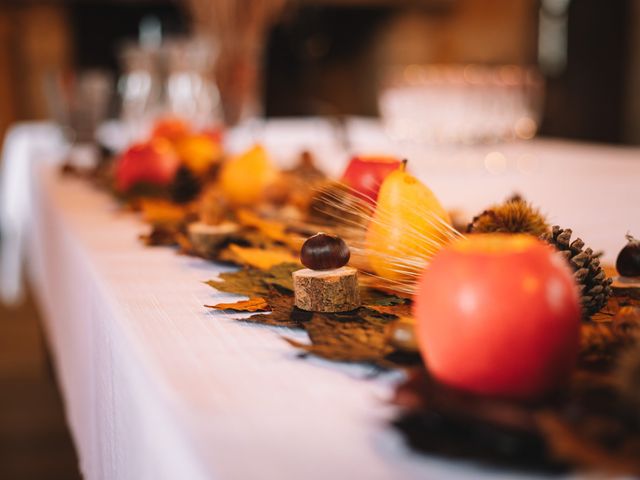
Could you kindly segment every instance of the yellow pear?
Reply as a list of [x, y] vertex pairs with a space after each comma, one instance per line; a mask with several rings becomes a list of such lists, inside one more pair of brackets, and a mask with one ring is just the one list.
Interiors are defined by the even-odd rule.
[[236, 205], [249, 205], [257, 203], [262, 197], [264, 190], [277, 179], [279, 172], [271, 162], [265, 149], [261, 145], [256, 145], [245, 152], [230, 159], [222, 167], [219, 178], [221, 189], [227, 200]]
[[367, 231], [366, 240], [367, 253], [371, 267], [376, 274], [390, 280], [403, 283], [414, 282], [426, 263], [451, 237], [450, 217], [431, 190], [416, 178], [406, 172], [406, 160], [398, 169], [387, 176], [381, 185], [375, 211]]

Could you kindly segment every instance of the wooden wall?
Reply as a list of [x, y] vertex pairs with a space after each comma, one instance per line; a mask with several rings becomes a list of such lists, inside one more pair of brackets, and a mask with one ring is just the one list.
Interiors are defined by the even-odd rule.
[[47, 118], [48, 112], [43, 90], [43, 82], [47, 73], [65, 70], [71, 63], [71, 44], [66, 12], [66, 8], [61, 3], [20, 1], [0, 4], [0, 139], [2, 139], [8, 126], [15, 121]]

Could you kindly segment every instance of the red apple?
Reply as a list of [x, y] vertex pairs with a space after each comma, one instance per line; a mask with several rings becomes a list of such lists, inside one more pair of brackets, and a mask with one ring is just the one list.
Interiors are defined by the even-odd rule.
[[342, 177], [342, 181], [354, 190], [362, 198], [374, 204], [377, 199], [380, 186], [387, 175], [399, 168], [401, 161], [395, 157], [389, 156], [354, 156], [348, 165]]
[[166, 139], [174, 143], [180, 141], [191, 133], [191, 126], [185, 121], [176, 117], [165, 117], [156, 121], [151, 134], [151, 138], [154, 139], [161, 138]]
[[532, 237], [524, 235], [484, 234], [457, 241], [439, 252], [425, 269], [419, 281], [414, 307], [418, 340], [424, 361], [434, 377], [445, 384], [476, 394], [534, 400], [561, 385], [574, 367], [578, 355], [581, 313], [578, 293], [572, 274], [565, 261], [547, 245]]
[[180, 165], [180, 160], [172, 145], [167, 139], [156, 138], [146, 142], [133, 145], [120, 155], [117, 161], [115, 174], [116, 188], [121, 192], [126, 192], [136, 185], [142, 183], [165, 186], [171, 183]]

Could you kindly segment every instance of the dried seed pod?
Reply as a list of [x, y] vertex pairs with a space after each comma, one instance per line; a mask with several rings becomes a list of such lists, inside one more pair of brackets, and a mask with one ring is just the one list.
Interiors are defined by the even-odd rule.
[[467, 228], [467, 233], [489, 233], [493, 232], [514, 233], [524, 233], [536, 236], [544, 234], [548, 229], [548, 225], [544, 216], [539, 210], [526, 201], [520, 195], [514, 195], [504, 203], [493, 206], [474, 217], [472, 221]]
[[629, 233], [626, 236], [628, 242], [618, 255], [616, 262], [616, 269], [621, 276], [630, 277], [640, 277], [640, 241], [636, 239]]
[[339, 268], [347, 264], [350, 258], [350, 250], [346, 243], [340, 237], [320, 232], [306, 240], [301, 249], [301, 263], [306, 267], [312, 270], [327, 270]]

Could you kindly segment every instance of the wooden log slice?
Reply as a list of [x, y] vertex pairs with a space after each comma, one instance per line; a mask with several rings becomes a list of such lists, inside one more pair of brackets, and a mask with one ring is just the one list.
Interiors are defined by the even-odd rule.
[[640, 299], [640, 277], [633, 277], [613, 276], [613, 282], [611, 286], [613, 291], [616, 296], [624, 296], [629, 297], [635, 299]]
[[356, 268], [344, 266], [340, 268], [331, 270], [321, 270], [302, 269], [294, 272], [293, 277], [295, 300], [295, 305], [302, 310], [320, 312], [342, 312], [354, 310], [361, 305]]
[[217, 252], [239, 229], [238, 225], [228, 222], [217, 225], [211, 225], [199, 222], [188, 224], [188, 236], [194, 250], [197, 254], [206, 258], [214, 256]]

